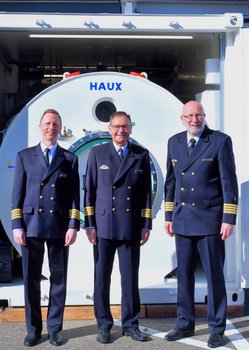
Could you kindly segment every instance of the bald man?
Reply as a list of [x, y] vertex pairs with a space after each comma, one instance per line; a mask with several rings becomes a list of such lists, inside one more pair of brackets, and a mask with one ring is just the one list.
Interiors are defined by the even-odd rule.
[[196, 257], [198, 253], [206, 274], [208, 290], [208, 324], [211, 333], [208, 342], [209, 348], [215, 348], [223, 345], [223, 336], [226, 325], [226, 314], [227, 300], [223, 270], [225, 255], [224, 241], [232, 234], [236, 219], [238, 199], [238, 189], [231, 138], [222, 132], [212, 130], [207, 127], [204, 109], [202, 105], [196, 101], [189, 101], [183, 107], [181, 120], [187, 130], [171, 137], [168, 142], [167, 171], [165, 186], [165, 228], [167, 235], [175, 237], [176, 246], [178, 287], [176, 328], [164, 337], [168, 341], [175, 341], [185, 337], [193, 336], [195, 325], [194, 298]]

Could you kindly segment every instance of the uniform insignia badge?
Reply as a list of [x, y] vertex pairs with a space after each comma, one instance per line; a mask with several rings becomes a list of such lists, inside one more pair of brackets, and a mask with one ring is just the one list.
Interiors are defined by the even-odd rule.
[[65, 173], [59, 173], [59, 177], [61, 177], [66, 178], [67, 176], [67, 174]]
[[99, 169], [106, 170], [110, 169], [109, 168], [108, 166], [104, 164], [105, 165], [101, 165]]
[[202, 162], [212, 162], [213, 160], [213, 158], [204, 158], [203, 157]]
[[172, 166], [174, 167], [176, 165], [177, 161], [176, 159], [172, 159], [171, 163], [172, 161]]

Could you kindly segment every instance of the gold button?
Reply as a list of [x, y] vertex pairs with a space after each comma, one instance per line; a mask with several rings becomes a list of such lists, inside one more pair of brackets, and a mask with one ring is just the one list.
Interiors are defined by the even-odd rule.
[[195, 174], [195, 172], [190, 173], [194, 176]]
[[55, 186], [55, 184], [53, 184], [50, 186], [54, 188]]
[[114, 200], [116, 200], [116, 197], [114, 196], [111, 198]]
[[181, 189], [182, 192], [185, 190], [182, 186]]
[[41, 208], [39, 208], [39, 212], [43, 212], [43, 209]]
[[185, 202], [182, 202], [182, 206], [186, 205], [185, 204]]
[[194, 203], [192, 203], [192, 206], [196, 206], [196, 204]]
[[53, 201], [54, 199], [54, 197], [50, 197], [50, 200]]
[[127, 197], [127, 201], [130, 201], [131, 200], [130, 197]]
[[116, 210], [116, 208], [112, 208], [112, 211], [115, 212]]
[[116, 189], [116, 186], [111, 187], [114, 189]]
[[195, 188], [191, 188], [191, 191], [194, 192], [195, 190]]
[[42, 181], [41, 186], [44, 186], [44, 183]]
[[42, 199], [45, 197], [42, 195], [40, 195], [39, 198]]
[[128, 185], [128, 189], [131, 189], [133, 187], [129, 186]]
[[184, 172], [181, 172], [181, 175], [184, 175]]
[[55, 212], [51, 209], [49, 212], [52, 214]]
[[130, 209], [128, 208], [127, 207], [126, 212], [130, 212]]

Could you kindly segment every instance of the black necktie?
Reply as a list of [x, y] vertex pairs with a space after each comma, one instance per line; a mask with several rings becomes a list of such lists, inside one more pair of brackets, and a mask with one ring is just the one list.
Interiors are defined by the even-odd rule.
[[49, 166], [50, 162], [49, 161], [49, 154], [50, 150], [51, 149], [47, 148], [45, 150], [45, 159], [48, 166]]
[[188, 149], [188, 153], [189, 157], [190, 157], [194, 149], [196, 142], [197, 141], [193, 138], [191, 138], [189, 142], [190, 143]]
[[123, 149], [121, 148], [119, 148], [118, 151], [119, 156], [122, 161], [124, 157], [123, 153]]

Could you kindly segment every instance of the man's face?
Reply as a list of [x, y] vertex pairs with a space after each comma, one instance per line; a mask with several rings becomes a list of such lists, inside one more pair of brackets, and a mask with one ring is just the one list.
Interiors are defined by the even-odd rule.
[[181, 119], [186, 128], [188, 132], [191, 136], [195, 136], [204, 129], [205, 123], [205, 114], [201, 105], [195, 101], [191, 101], [184, 106], [183, 111], [183, 115], [182, 113]]
[[113, 140], [115, 144], [121, 147], [125, 145], [132, 131], [132, 127], [130, 124], [130, 120], [124, 115], [117, 115], [112, 119], [111, 124], [110, 126], [109, 124], [109, 131]]
[[42, 137], [42, 143], [49, 146], [54, 144], [57, 142], [58, 134], [60, 133], [61, 129], [61, 123], [59, 118], [57, 114], [51, 113], [46, 113], [43, 117], [41, 121], [39, 126], [41, 131]]

